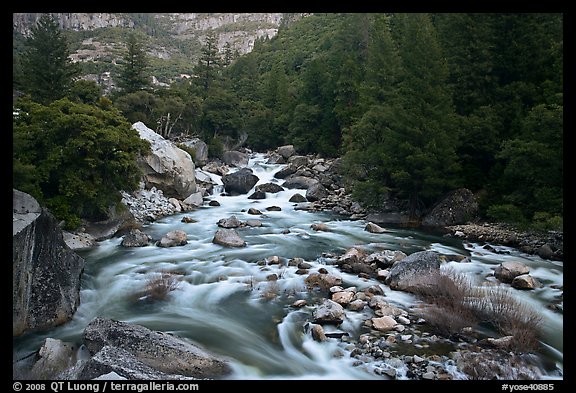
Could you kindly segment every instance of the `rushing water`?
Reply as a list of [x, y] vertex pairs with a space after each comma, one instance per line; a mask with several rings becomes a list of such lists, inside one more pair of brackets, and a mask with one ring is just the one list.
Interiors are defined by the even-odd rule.
[[[434, 250], [441, 253], [470, 256], [472, 263], [449, 262], [444, 264], [481, 282], [490, 276], [497, 265], [506, 260], [520, 261], [531, 267], [531, 275], [544, 285], [533, 291], [512, 292], [542, 316], [543, 335], [542, 349], [538, 354], [542, 361], [545, 377], [561, 378], [563, 363], [563, 315], [546, 308], [562, 294], [563, 266], [561, 262], [545, 260], [507, 247], [493, 246], [502, 254], [485, 250], [482, 245], [411, 229], [390, 229], [381, 235], [364, 231], [365, 221], [353, 221], [331, 214], [295, 210], [289, 198], [300, 190], [287, 190], [277, 193], [268, 193], [265, 200], [249, 200], [246, 195], [223, 197], [220, 176], [210, 175], [218, 185], [211, 199], [219, 201], [220, 206], [204, 206], [192, 212], [166, 217], [144, 226], [143, 231], [157, 240], [169, 231], [180, 229], [187, 233], [188, 244], [180, 247], [162, 248], [152, 245], [134, 248], [121, 247], [119, 237], [104, 241], [96, 248], [81, 255], [87, 260], [81, 288], [81, 304], [71, 322], [46, 332], [28, 334], [14, 340], [14, 360], [38, 349], [46, 336], [80, 343], [84, 328], [94, 317], [100, 316], [143, 325], [151, 329], [171, 332], [186, 338], [230, 359], [234, 372], [231, 379], [360, 379], [383, 378], [370, 371], [370, 367], [354, 367], [345, 345], [338, 338], [316, 343], [303, 327], [311, 318], [315, 295], [306, 289], [303, 275], [296, 274], [297, 267], [286, 265], [289, 258], [300, 257], [312, 265], [310, 273], [321, 267], [342, 277], [345, 286], [355, 286], [360, 290], [375, 284], [383, 286], [389, 303], [408, 309], [418, 301], [411, 294], [391, 290], [380, 282], [341, 272], [326, 255], [343, 253], [352, 246], [361, 245], [370, 250], [398, 249], [408, 254], [423, 250]], [[263, 226], [239, 228], [237, 232], [248, 244], [243, 248], [229, 248], [211, 243], [219, 221], [232, 215], [243, 221], [257, 218]], [[175, 272], [181, 279], [178, 287], [164, 300], [152, 302], [139, 300], [138, 296], [152, 276], [162, 271]], [[283, 166], [267, 164], [263, 154], [254, 154], [249, 165], [260, 180], [258, 184], [278, 181], [272, 177]], [[356, 338], [364, 331], [362, 313], [347, 311], [345, 322], [338, 328]], [[283, 264], [266, 266], [256, 263], [274, 255], [281, 257]], [[289, 307], [296, 299], [307, 299], [309, 306], [299, 309]], [[314, 223], [326, 223], [330, 232], [314, 231], [309, 226]], [[257, 217], [246, 212], [252, 206], [264, 213]], [[182, 216], [190, 216], [195, 222], [181, 223]], [[274, 273], [280, 278], [276, 281], [268, 281], [267, 276]], [[268, 211], [269, 206], [279, 206], [281, 211]]]

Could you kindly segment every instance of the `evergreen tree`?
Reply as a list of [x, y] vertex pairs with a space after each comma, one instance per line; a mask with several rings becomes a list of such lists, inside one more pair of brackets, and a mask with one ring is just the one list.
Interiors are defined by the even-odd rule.
[[148, 59], [143, 44], [143, 38], [135, 33], [133, 33], [128, 36], [126, 43], [126, 51], [121, 66], [118, 77], [118, 85], [121, 89], [123, 94], [130, 94], [149, 87], [150, 83], [150, 76], [148, 73]]
[[210, 31], [207, 35], [201, 51], [201, 55], [198, 64], [195, 68], [194, 72], [198, 77], [198, 81], [204, 94], [205, 94], [217, 78], [220, 71], [221, 64], [221, 60], [217, 44], [218, 44], [218, 37], [214, 31]]
[[78, 76], [79, 68], [69, 58], [69, 52], [67, 40], [62, 34], [57, 21], [49, 14], [43, 14], [39, 19], [37, 24], [31, 29], [31, 34], [26, 43], [26, 49], [21, 61], [22, 67], [21, 77], [23, 90], [28, 93], [36, 100], [45, 104], [64, 97], [68, 92], [75, 76]]

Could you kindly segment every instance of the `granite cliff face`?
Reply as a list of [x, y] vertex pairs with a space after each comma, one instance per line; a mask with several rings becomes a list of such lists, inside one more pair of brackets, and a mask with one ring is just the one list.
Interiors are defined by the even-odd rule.
[[29, 195], [17, 190], [13, 190], [13, 335], [17, 336], [29, 330], [42, 329], [59, 325], [71, 319], [80, 302], [79, 294], [81, 277], [85, 261], [65, 244], [62, 233], [54, 216], [45, 209], [41, 208], [37, 201]]
[[[221, 51], [227, 43], [240, 54], [248, 53], [253, 49], [255, 40], [262, 37], [267, 37], [271, 38], [276, 35], [281, 24], [286, 23], [302, 18], [308, 14], [258, 13], [156, 13], [152, 14], [104, 13], [53, 13], [64, 30], [91, 31], [98, 29], [112, 27], [128, 28], [141, 27], [149, 31], [154, 31], [153, 35], [160, 36], [166, 36], [181, 41], [190, 41], [193, 48], [195, 43], [199, 45], [203, 43], [208, 31], [215, 31], [218, 36], [218, 46]], [[40, 13], [13, 13], [13, 30], [25, 36], [29, 35], [31, 27], [35, 24], [41, 15]], [[151, 54], [160, 58], [170, 57], [173, 48], [156, 48], [151, 50]], [[98, 46], [98, 40], [91, 39], [89, 45]]]

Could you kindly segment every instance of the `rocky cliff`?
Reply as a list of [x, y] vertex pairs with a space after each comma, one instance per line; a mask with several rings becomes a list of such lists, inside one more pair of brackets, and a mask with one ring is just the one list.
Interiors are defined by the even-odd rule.
[[40, 206], [36, 200], [29, 195], [17, 190], [13, 190], [13, 335], [17, 336], [28, 330], [48, 328], [59, 325], [71, 319], [79, 304], [80, 299], [79, 294], [81, 276], [84, 266], [84, 260], [70, 249], [64, 242], [62, 233], [54, 216]]
[[[174, 46], [182, 48], [182, 42], [186, 41], [196, 47], [203, 43], [208, 31], [215, 31], [218, 36], [218, 46], [221, 51], [227, 43], [241, 54], [249, 53], [253, 48], [255, 40], [262, 37], [267, 37], [271, 38], [277, 34], [279, 26], [283, 23], [290, 23], [309, 14], [257, 13], [156, 13], [152, 14], [74, 13], [53, 13], [63, 29], [78, 31], [93, 31], [97, 29], [112, 27], [129, 28], [139, 27], [154, 37], [167, 36], [172, 40], [181, 41]], [[25, 36], [29, 35], [31, 29], [40, 17], [40, 13], [13, 13], [13, 30]], [[175, 48], [163, 47], [157, 47], [150, 50], [151, 55], [161, 58], [169, 57]], [[94, 40], [90, 40], [89, 44], [97, 46]]]

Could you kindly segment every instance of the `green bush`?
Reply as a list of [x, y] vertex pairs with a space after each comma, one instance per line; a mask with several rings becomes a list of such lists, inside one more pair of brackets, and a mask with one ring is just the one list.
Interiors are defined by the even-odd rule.
[[19, 115], [13, 117], [13, 187], [29, 193], [50, 210], [58, 219], [66, 221], [66, 229], [73, 229], [83, 218], [97, 220], [106, 218], [108, 209], [121, 200], [120, 190], [130, 191], [137, 188], [141, 173], [136, 163], [137, 155], [146, 153], [149, 149], [149, 143], [142, 140], [118, 110], [111, 106], [99, 106], [72, 102], [68, 99], [63, 99], [44, 105], [25, 99], [19, 99], [15, 105], [19, 110]]
[[545, 231], [552, 230], [563, 231], [563, 218], [557, 215], [553, 215], [547, 212], [535, 212], [532, 221], [532, 227], [535, 229]]
[[487, 213], [488, 218], [498, 222], [510, 223], [511, 224], [526, 225], [527, 221], [521, 209], [515, 205], [509, 204], [502, 204], [500, 205], [492, 205], [488, 208]]

